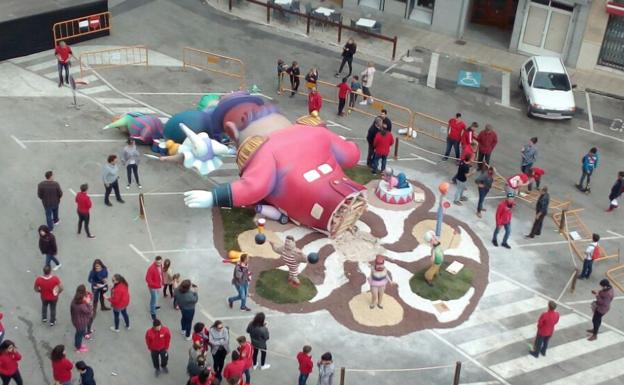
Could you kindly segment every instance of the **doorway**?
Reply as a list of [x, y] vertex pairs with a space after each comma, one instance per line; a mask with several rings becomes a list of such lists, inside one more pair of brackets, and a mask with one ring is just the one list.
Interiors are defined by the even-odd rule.
[[426, 24], [431, 25], [433, 17], [433, 12], [435, 5], [435, 0], [411, 0], [409, 8], [409, 19], [422, 23]]
[[474, 40], [499, 48], [508, 48], [510, 44], [516, 13], [518, 6], [519, 0], [473, 0], [468, 18], [469, 22], [464, 31], [463, 37], [468, 40]]
[[530, 54], [563, 57], [567, 48], [571, 28], [571, 24], [574, 7], [554, 1], [542, 0], [532, 0], [529, 4], [524, 20], [518, 48], [519, 50]]

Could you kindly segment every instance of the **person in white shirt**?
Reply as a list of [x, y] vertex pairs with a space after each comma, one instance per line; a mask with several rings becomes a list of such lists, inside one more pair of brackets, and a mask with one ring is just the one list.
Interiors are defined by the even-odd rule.
[[371, 97], [371, 93], [370, 88], [372, 87], [374, 78], [375, 70], [373, 62], [368, 62], [365, 70], [361, 72], [362, 90], [363, 95], [364, 93], [363, 100], [358, 104], [365, 105], [369, 103], [373, 103], [373, 98]]
[[586, 250], [581, 274], [577, 279], [589, 279], [592, 272], [593, 261], [600, 257], [600, 248], [598, 244], [600, 237], [599, 235], [594, 233], [592, 236], [592, 243], [589, 244]]

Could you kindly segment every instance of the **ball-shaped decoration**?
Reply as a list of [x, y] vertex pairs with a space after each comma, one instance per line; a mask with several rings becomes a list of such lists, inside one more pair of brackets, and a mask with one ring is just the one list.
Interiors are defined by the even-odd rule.
[[257, 233], [255, 236], [255, 243], [259, 245], [261, 245], [265, 243], [266, 241], [266, 235], [262, 233]]
[[451, 207], [451, 203], [449, 201], [445, 200], [446, 201], [443, 201], [442, 205], [444, 209], [447, 209]]
[[312, 264], [316, 264], [319, 260], [319, 254], [316, 252], [312, 252], [308, 254], [307, 258], [308, 262]]
[[319, 116], [319, 115], [318, 111], [315, 110], [311, 112], [310, 115], [316, 118], [320, 117]]
[[441, 194], [447, 194], [450, 186], [448, 182], [443, 182], [439, 184], [438, 188]]
[[435, 232], [432, 230], [428, 230], [424, 235], [424, 240], [428, 243], [432, 241], [435, 237]]

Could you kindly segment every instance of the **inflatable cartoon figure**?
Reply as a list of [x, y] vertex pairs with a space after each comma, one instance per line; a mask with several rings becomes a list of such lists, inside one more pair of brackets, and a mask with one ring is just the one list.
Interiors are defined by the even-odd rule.
[[287, 236], [283, 245], [281, 246], [276, 246], [272, 241], [270, 244], [274, 252], [280, 255], [280, 258], [288, 268], [288, 281], [292, 286], [297, 287], [301, 284], [298, 277], [299, 273], [298, 271], [299, 263], [306, 262], [306, 258], [300, 249], [296, 247], [294, 237], [289, 235]]
[[117, 128], [122, 128], [128, 131], [129, 137], [135, 140], [137, 143], [142, 144], [151, 145], [154, 139], [159, 139], [163, 137], [164, 130], [162, 121], [155, 115], [132, 112], [124, 115], [110, 124], [104, 127], [103, 129]]
[[356, 144], [342, 138], [325, 127], [318, 126], [314, 127], [294, 124], [278, 112], [275, 106], [263, 104], [259, 98], [245, 93], [237, 92], [222, 98], [211, 114], [213, 128], [222, 129], [237, 145], [237, 162], [240, 172], [240, 180], [220, 185], [211, 191], [190, 191], [185, 193], [185, 202], [188, 207], [197, 208], [220, 207], [252, 207], [258, 203], [274, 214], [287, 216], [293, 222], [314, 228], [333, 237], [352, 227], [366, 209], [365, 187], [349, 179], [341, 168], [355, 166], [359, 160], [360, 152]]

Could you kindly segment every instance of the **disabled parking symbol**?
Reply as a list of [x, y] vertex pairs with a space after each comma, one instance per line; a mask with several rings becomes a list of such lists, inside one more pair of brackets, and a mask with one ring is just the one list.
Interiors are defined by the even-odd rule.
[[480, 88], [480, 84], [481, 82], [482, 76], [480, 72], [475, 72], [460, 70], [458, 74], [457, 84], [465, 87]]

